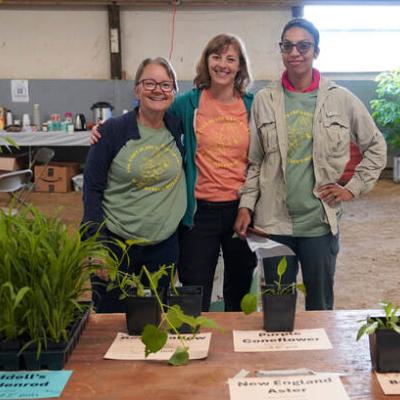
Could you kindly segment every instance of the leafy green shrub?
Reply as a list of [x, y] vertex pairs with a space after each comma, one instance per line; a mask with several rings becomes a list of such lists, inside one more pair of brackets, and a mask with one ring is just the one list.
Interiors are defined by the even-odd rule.
[[400, 68], [391, 71], [385, 72], [378, 75], [375, 80], [379, 83], [378, 84], [376, 89], [377, 99], [371, 100], [372, 115], [376, 122], [380, 126], [387, 141], [390, 146], [395, 149], [400, 149]]

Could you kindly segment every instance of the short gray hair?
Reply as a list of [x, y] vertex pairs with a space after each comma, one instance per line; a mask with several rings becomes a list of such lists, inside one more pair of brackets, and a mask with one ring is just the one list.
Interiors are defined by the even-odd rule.
[[178, 85], [175, 71], [170, 62], [166, 59], [162, 57], [158, 57], [154, 58], [147, 58], [142, 61], [137, 70], [135, 76], [135, 86], [137, 86], [144, 71], [144, 70], [148, 65], [153, 64], [159, 65], [163, 67], [167, 73], [169, 77], [173, 82], [174, 91], [177, 92], [178, 90]]

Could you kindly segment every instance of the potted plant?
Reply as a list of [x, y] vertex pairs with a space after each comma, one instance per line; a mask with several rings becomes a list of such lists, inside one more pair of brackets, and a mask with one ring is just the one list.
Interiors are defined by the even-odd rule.
[[[378, 83], [376, 89], [377, 99], [371, 100], [372, 115], [375, 120], [382, 130], [386, 140], [390, 147], [396, 152], [400, 150], [400, 68], [394, 69], [396, 70], [381, 73], [375, 79]], [[394, 158], [393, 178], [395, 182], [400, 182], [400, 158], [398, 153], [397, 153]]]
[[[145, 346], [145, 356], [160, 351], [166, 344], [168, 337], [168, 333], [176, 334], [180, 343], [176, 350], [169, 360], [170, 365], [186, 365], [189, 359], [188, 348], [186, 344], [187, 336], [182, 334], [181, 327], [185, 325], [184, 331], [195, 333], [200, 327], [219, 328], [215, 322], [200, 315], [185, 314], [180, 305], [173, 302], [169, 304], [164, 300], [166, 297], [163, 291], [159, 289], [159, 282], [162, 277], [169, 275], [171, 279], [171, 288], [175, 295], [179, 295], [179, 291], [172, 282], [174, 266], [163, 266], [157, 271], [151, 272], [143, 265], [138, 276], [132, 273], [118, 272], [114, 281], [109, 284], [109, 290], [118, 286], [122, 292], [121, 299], [125, 299], [127, 305], [126, 316], [128, 334], [141, 335], [141, 340]], [[139, 317], [145, 316], [141, 322], [137, 321]], [[151, 311], [143, 312], [145, 306]], [[198, 291], [194, 294], [198, 297]], [[147, 286], [142, 282], [146, 281]], [[198, 314], [197, 310], [194, 314]]]
[[[289, 283], [291, 284], [283, 284], [282, 279], [287, 269], [287, 260], [285, 256], [278, 262], [277, 270], [278, 280], [271, 285], [263, 285], [261, 288], [261, 297], [262, 301], [264, 329], [267, 331], [293, 331], [294, 323], [297, 295], [297, 289], [305, 294], [305, 288], [303, 284]], [[241, 304], [241, 308], [246, 315], [248, 315], [257, 310], [257, 295], [249, 293], [243, 297]]]
[[[202, 286], [175, 286], [173, 281], [171, 281], [171, 286], [168, 292], [168, 302], [169, 306], [178, 305], [186, 315], [190, 315], [194, 317], [197, 317], [201, 315], [202, 307], [203, 290]], [[180, 333], [188, 333], [193, 332], [193, 327], [188, 324], [184, 323], [180, 327], [176, 327]]]
[[[24, 206], [15, 216], [0, 211], [0, 362], [0, 369], [61, 369], [76, 343], [89, 315], [90, 302], [82, 303], [80, 299], [88, 289], [87, 283], [91, 274], [104, 265], [88, 263], [88, 259], [103, 259], [108, 266], [113, 269], [117, 268], [118, 261], [97, 239], [97, 234], [83, 242], [80, 232], [72, 232], [57, 218], [47, 218], [32, 206]], [[14, 349], [14, 356], [10, 355], [10, 346]], [[8, 360], [13, 357], [15, 362], [8, 364]]]
[[368, 317], [359, 329], [357, 335], [357, 341], [364, 335], [368, 333], [369, 337], [370, 352], [373, 369], [379, 372], [400, 372], [400, 316], [398, 315], [399, 307], [395, 307], [392, 303], [382, 302], [380, 304], [384, 311], [385, 316], [376, 316]]

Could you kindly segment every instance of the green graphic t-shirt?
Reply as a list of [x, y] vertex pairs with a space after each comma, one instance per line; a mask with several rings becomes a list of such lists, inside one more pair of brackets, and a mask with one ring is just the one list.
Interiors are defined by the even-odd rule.
[[156, 129], [149, 128], [139, 124], [140, 140], [129, 140], [121, 149], [111, 164], [108, 176], [108, 184], [104, 193], [103, 208], [105, 213], [107, 228], [114, 233], [126, 239], [135, 239], [136, 243], [143, 245], [157, 243], [166, 239], [174, 233], [186, 209], [186, 188], [181, 155], [171, 134], [166, 128]]
[[317, 91], [306, 93], [291, 92], [285, 90], [285, 99], [286, 121], [288, 132], [288, 153], [286, 169], [287, 191], [287, 203], [289, 211], [293, 224], [293, 236], [311, 237], [320, 236], [329, 232], [329, 225], [323, 222], [324, 210], [321, 202], [313, 193], [315, 182], [313, 167], [313, 119], [317, 95]]

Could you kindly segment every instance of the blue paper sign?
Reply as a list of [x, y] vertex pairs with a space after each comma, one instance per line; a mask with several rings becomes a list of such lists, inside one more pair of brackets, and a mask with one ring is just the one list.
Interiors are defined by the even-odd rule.
[[42, 399], [60, 396], [73, 371], [49, 371], [30, 371], [8, 372], [0, 372], [0, 399], [14, 400], [17, 399]]

